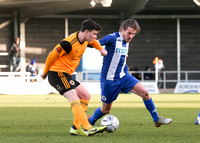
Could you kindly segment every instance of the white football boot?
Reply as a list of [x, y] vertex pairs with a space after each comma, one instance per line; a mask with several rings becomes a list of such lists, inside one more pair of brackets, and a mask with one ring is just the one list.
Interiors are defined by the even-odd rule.
[[168, 118], [159, 117], [159, 118], [156, 123], [155, 121], [154, 123], [156, 127], [160, 127], [162, 125], [167, 125], [171, 123], [172, 121], [172, 119]]
[[199, 125], [200, 123], [200, 117], [197, 117], [196, 121], [195, 122], [196, 125]]

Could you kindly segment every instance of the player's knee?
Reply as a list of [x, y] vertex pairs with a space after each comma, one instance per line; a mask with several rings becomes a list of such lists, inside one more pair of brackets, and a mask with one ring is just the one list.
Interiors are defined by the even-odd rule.
[[110, 112], [110, 110], [106, 110], [104, 114], [109, 114]]
[[89, 93], [86, 98], [88, 99], [86, 100], [90, 100], [91, 96]]
[[143, 100], [149, 100], [151, 97], [149, 95], [147, 96], [148, 95], [144, 96]]
[[150, 97], [148, 92], [144, 92], [144, 94], [143, 92], [141, 96], [143, 100], [148, 100], [152, 97]]
[[101, 112], [104, 114], [109, 114], [110, 113], [110, 109], [106, 109]]

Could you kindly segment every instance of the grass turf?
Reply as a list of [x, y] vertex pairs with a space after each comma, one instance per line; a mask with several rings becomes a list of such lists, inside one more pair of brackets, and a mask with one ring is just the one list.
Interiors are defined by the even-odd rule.
[[[167, 94], [151, 95], [157, 108], [159, 116], [168, 117], [172, 118], [173, 122], [168, 126], [162, 126], [157, 129], [154, 125], [151, 117], [140, 98], [134, 95], [127, 94], [129, 95], [120, 95], [117, 101], [113, 104], [113, 108], [110, 114], [112, 114], [118, 117], [120, 122], [119, 129], [113, 133], [108, 133], [106, 132], [90, 137], [70, 136], [69, 131], [73, 121], [73, 117], [70, 106], [66, 99], [59, 95], [44, 95], [40, 96], [36, 95], [22, 95], [18, 96], [10, 95], [0, 95], [0, 143], [74, 143], [78, 142], [101, 143], [110, 143], [115, 142], [122, 143], [131, 143], [135, 142], [140, 143], [152, 142], [157, 143], [178, 143], [199, 142], [199, 130], [200, 126], [193, 124], [198, 114], [200, 106], [200, 94]], [[93, 95], [87, 113], [91, 115], [97, 107], [101, 105], [99, 95]], [[99, 125], [100, 121], [96, 123]]]

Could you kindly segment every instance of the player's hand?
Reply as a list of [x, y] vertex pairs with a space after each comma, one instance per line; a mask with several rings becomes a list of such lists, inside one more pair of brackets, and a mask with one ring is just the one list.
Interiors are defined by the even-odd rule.
[[43, 73], [40, 75], [43, 80], [45, 80], [45, 79], [47, 76], [48, 75]]
[[106, 51], [103, 47], [103, 49], [100, 49], [100, 52], [102, 56], [106, 56], [107, 54], [107, 49]]

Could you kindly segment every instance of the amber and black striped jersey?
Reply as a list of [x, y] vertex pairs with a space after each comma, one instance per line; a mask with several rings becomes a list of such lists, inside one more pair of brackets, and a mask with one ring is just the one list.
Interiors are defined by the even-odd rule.
[[88, 44], [92, 46], [98, 50], [102, 49], [101, 45], [100, 44], [97, 40], [93, 40], [90, 44], [88, 41], [83, 42], [85, 43], [80, 43], [79, 39], [78, 38], [78, 32], [71, 34], [70, 36], [62, 40], [61, 41], [59, 44], [57, 44], [47, 57], [45, 65], [44, 74], [46, 74], [49, 72], [47, 71], [65, 72], [71, 75], [75, 71], [79, 64], [82, 56], [85, 51], [85, 50], [88, 45]]

